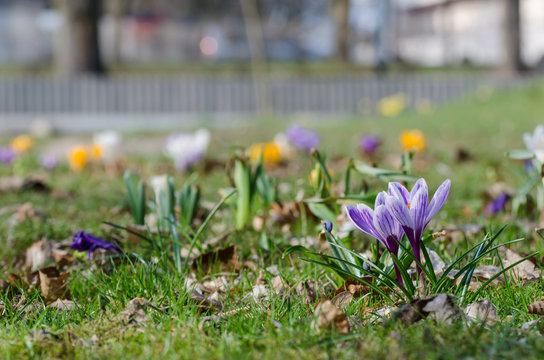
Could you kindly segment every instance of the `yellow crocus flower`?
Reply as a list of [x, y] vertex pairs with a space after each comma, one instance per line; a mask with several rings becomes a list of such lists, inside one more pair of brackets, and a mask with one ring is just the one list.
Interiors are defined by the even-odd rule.
[[412, 130], [406, 130], [401, 133], [400, 137], [400, 141], [402, 146], [404, 150], [411, 151], [415, 151], [419, 152], [424, 150], [426, 146], [426, 141], [424, 136], [422, 132], [416, 128]]
[[257, 162], [262, 154], [263, 163], [273, 164], [278, 163], [282, 160], [279, 146], [273, 142], [269, 142], [265, 143], [258, 143], [251, 146], [249, 150], [251, 162]]
[[82, 146], [77, 146], [69, 150], [68, 156], [68, 160], [70, 167], [73, 171], [80, 171], [86, 166], [88, 159], [88, 153], [86, 148]]
[[398, 115], [406, 108], [406, 104], [407, 100], [405, 94], [399, 93], [394, 95], [381, 99], [378, 104], [378, 111], [382, 116], [393, 117]]
[[14, 151], [19, 154], [23, 153], [31, 149], [34, 145], [34, 140], [31, 136], [27, 135], [20, 135], [14, 138], [13, 138], [11, 142], [11, 146]]

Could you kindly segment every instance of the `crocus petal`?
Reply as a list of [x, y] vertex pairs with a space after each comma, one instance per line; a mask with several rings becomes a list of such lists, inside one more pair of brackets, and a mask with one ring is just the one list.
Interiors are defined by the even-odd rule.
[[111, 251], [121, 253], [121, 249], [116, 245], [108, 242], [104, 240], [93, 236], [89, 234], [82, 231], [80, 231], [75, 234], [73, 238], [73, 242], [70, 247], [75, 250], [80, 251], [87, 251], [87, 256], [90, 257], [93, 252], [98, 248], [100, 248]]
[[383, 191], [379, 193], [378, 194], [375, 201], [375, 210], [378, 206], [385, 205], [385, 202], [387, 195], [388, 194]]
[[421, 185], [419, 189], [413, 196], [410, 211], [410, 213], [414, 222], [414, 228], [416, 239], [417, 241], [422, 234], [426, 223], [425, 223], [427, 211], [428, 203], [428, 197], [427, 188]]
[[388, 189], [389, 195], [396, 197], [403, 200], [405, 206], [410, 203], [410, 194], [406, 188], [404, 186], [397, 182], [390, 182], [388, 186]]
[[370, 236], [377, 237], [376, 230], [373, 224], [374, 211], [364, 204], [360, 204], [356, 206], [346, 206], [346, 212], [348, 217], [354, 225], [362, 231], [370, 235]]
[[386, 205], [390, 212], [393, 216], [404, 229], [406, 232], [406, 229], [414, 229], [414, 222], [411, 216], [410, 211], [407, 206], [402, 199], [394, 196], [388, 196], [386, 200]]
[[395, 233], [396, 227], [396, 221], [384, 204], [375, 208], [374, 215], [373, 223], [377, 233], [380, 235], [380, 239], [389, 250], [387, 240], [391, 235]]
[[417, 192], [421, 189], [423, 188], [428, 195], [428, 187], [426, 182], [423, 178], [419, 178], [413, 187], [410, 193], [410, 197], [412, 202], [414, 201], [414, 197]]
[[451, 185], [451, 181], [448, 179], [442, 183], [436, 191], [428, 207], [426, 216], [425, 220], [425, 224], [428, 224], [432, 218], [436, 215], [443, 205], [448, 197], [450, 190]]

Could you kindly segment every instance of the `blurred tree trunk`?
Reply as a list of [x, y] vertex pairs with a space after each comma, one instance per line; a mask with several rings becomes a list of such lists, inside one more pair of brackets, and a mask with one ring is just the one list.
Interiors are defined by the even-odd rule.
[[335, 57], [337, 61], [344, 62], [349, 62], [349, 20], [350, 0], [332, 0], [331, 9], [332, 17], [334, 21], [336, 29], [336, 52]]
[[114, 30], [113, 49], [112, 60], [115, 65], [120, 65], [122, 61], [121, 56], [121, 45], [122, 35], [123, 17], [126, 10], [128, 6], [128, 0], [111, 0], [107, 3], [111, 6], [110, 10], [114, 23]]
[[272, 102], [270, 96], [265, 51], [261, 20], [258, 10], [256, 0], [240, 0], [241, 9], [244, 20], [246, 33], [250, 52], [252, 75], [256, 96], [257, 106], [257, 111], [262, 115], [273, 113]]
[[521, 57], [521, 32], [520, 9], [520, 0], [505, 0], [504, 44], [505, 48], [505, 60], [504, 67], [505, 71], [514, 74], [518, 73], [524, 69]]
[[99, 23], [101, 12], [101, 0], [55, 0], [55, 5], [63, 17], [63, 23], [60, 29], [56, 40], [55, 53], [55, 67], [58, 74], [68, 76], [80, 73], [89, 73], [97, 75], [101, 75], [105, 74], [105, 70], [102, 60], [100, 49]]

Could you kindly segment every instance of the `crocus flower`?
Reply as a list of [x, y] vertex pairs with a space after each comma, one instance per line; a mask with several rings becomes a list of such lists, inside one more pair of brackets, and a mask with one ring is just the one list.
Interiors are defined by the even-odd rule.
[[544, 125], [538, 125], [535, 129], [533, 133], [526, 133], [523, 135], [523, 139], [528, 150], [529, 150], [533, 153], [540, 164], [544, 163]]
[[503, 210], [506, 206], [507, 203], [511, 196], [505, 193], [503, 193], [498, 196], [486, 206], [485, 211], [486, 214], [491, 215], [497, 214]]
[[[359, 204], [356, 206], [346, 206], [346, 212], [348, 217], [353, 224], [362, 231], [380, 241], [385, 246], [388, 251], [398, 257], [399, 244], [404, 233], [403, 229], [395, 219], [386, 205], [387, 194], [381, 191], [377, 196], [375, 202], [374, 210], [364, 204]], [[394, 265], [395, 270], [399, 284], [403, 284], [402, 277], [395, 263]]]
[[278, 147], [280, 154], [281, 158], [285, 160], [286, 159], [292, 159], [296, 154], [296, 149], [290, 144], [289, 140], [285, 134], [283, 133], [280, 133], [276, 134], [273, 140], [274, 144]]
[[419, 152], [424, 150], [426, 146], [426, 141], [424, 136], [422, 132], [416, 128], [412, 130], [407, 130], [402, 132], [400, 136], [400, 141], [402, 146], [404, 150], [409, 151], [415, 151]]
[[382, 116], [393, 117], [398, 115], [405, 109], [406, 105], [406, 97], [403, 93], [399, 93], [394, 95], [381, 99], [378, 104], [378, 111]]
[[53, 154], [45, 154], [39, 158], [39, 162], [42, 167], [46, 169], [52, 169], [56, 167], [58, 163], [58, 161], [57, 157]]
[[19, 154], [23, 153], [31, 149], [34, 145], [34, 140], [31, 136], [27, 135], [20, 135], [14, 138], [13, 138], [11, 142], [11, 146], [14, 151]]
[[96, 159], [101, 159], [104, 163], [109, 164], [115, 161], [118, 156], [119, 152], [119, 146], [122, 140], [122, 136], [118, 132], [114, 131], [105, 131], [97, 133], [93, 136], [93, 145], [91, 155]]
[[250, 147], [249, 151], [249, 155], [252, 162], [257, 162], [262, 155], [262, 163], [270, 164], [274, 164], [279, 163], [282, 159], [281, 152], [279, 146], [274, 142], [268, 142], [266, 143], [260, 143], [254, 144]]
[[167, 140], [164, 151], [167, 156], [174, 160], [175, 165], [178, 170], [183, 171], [187, 170], [191, 166], [200, 162], [203, 158], [209, 145], [211, 136], [209, 131], [206, 129], [201, 129], [193, 133], [180, 133], [172, 134]]
[[17, 157], [17, 153], [10, 147], [4, 147], [0, 148], [0, 163], [5, 164], [9, 164]]
[[288, 127], [286, 131], [286, 135], [290, 143], [298, 149], [309, 152], [311, 150], [318, 147], [320, 142], [320, 137], [318, 133], [307, 129], [301, 126], [297, 125], [293, 125]]
[[[420, 250], [422, 235], [426, 227], [430, 221], [438, 212], [445, 202], [449, 194], [451, 184], [449, 179], [445, 180], [439, 187], [435, 193], [429, 204], [428, 199], [428, 188], [424, 179], [420, 178], [416, 183], [410, 192], [402, 185], [396, 182], [389, 183], [388, 190], [389, 194], [386, 198], [385, 202], [387, 207], [403, 229], [410, 243], [416, 259], [420, 261]], [[418, 265], [418, 274], [421, 275], [421, 270]]]
[[93, 236], [83, 231], [78, 231], [73, 237], [73, 241], [70, 247], [75, 250], [83, 252], [83, 251], [87, 251], [87, 259], [91, 259], [94, 251], [99, 248], [114, 252], [121, 253], [121, 249], [116, 245], [108, 242], [107, 241]]
[[381, 140], [376, 136], [372, 134], [366, 134], [360, 138], [359, 144], [360, 148], [364, 153], [368, 155], [372, 155], [377, 149], [381, 144]]
[[68, 155], [68, 160], [70, 167], [73, 171], [80, 171], [86, 166], [88, 159], [87, 149], [82, 146], [76, 146], [69, 150]]

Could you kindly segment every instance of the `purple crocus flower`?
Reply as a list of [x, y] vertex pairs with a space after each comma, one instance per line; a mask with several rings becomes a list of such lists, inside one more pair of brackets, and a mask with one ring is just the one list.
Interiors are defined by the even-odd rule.
[[43, 168], [48, 169], [52, 169], [56, 167], [58, 163], [58, 161], [57, 157], [53, 154], [46, 154], [42, 156], [41, 156], [39, 160], [40, 163]]
[[[381, 191], [377, 196], [375, 202], [374, 210], [364, 204], [359, 204], [355, 206], [346, 206], [346, 212], [348, 217], [353, 224], [362, 231], [380, 241], [385, 246], [388, 251], [398, 257], [399, 243], [402, 239], [404, 231], [400, 225], [395, 219], [386, 205], [387, 194]], [[404, 284], [401, 275], [395, 263], [394, 266], [398, 282]]]
[[70, 247], [75, 250], [80, 251], [87, 251], [87, 259], [92, 259], [92, 254], [96, 249], [100, 248], [118, 253], [122, 252], [120, 248], [116, 245], [108, 242], [104, 240], [93, 236], [83, 231], [78, 231], [73, 237], [73, 241]]
[[362, 136], [359, 143], [360, 148], [364, 153], [368, 155], [372, 155], [377, 149], [381, 144], [381, 140], [376, 136], [372, 134], [367, 134], [363, 136]]
[[286, 133], [289, 142], [298, 149], [309, 152], [311, 150], [318, 147], [320, 142], [320, 137], [318, 133], [307, 129], [301, 126], [297, 125], [292, 125], [287, 128]]
[[10, 147], [4, 147], [0, 148], [0, 163], [5, 164], [9, 164], [17, 157], [17, 153]]
[[485, 209], [485, 213], [488, 215], [493, 215], [497, 214], [502, 211], [505, 207], [510, 197], [507, 193], [502, 193], [496, 198], [487, 205]]
[[[411, 245], [416, 259], [420, 262], [420, 250], [422, 235], [426, 227], [430, 221], [438, 212], [445, 202], [449, 194], [451, 183], [449, 179], [445, 180], [436, 191], [430, 203], [428, 201], [428, 188], [424, 179], [420, 178], [416, 183], [410, 192], [402, 185], [396, 182], [389, 183], [389, 194], [386, 199], [386, 206], [394, 217], [402, 227]], [[421, 270], [418, 265], [418, 275], [421, 276]]]

